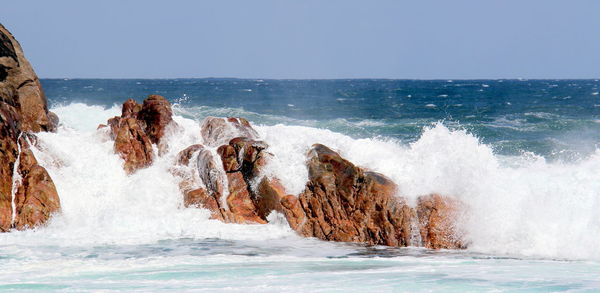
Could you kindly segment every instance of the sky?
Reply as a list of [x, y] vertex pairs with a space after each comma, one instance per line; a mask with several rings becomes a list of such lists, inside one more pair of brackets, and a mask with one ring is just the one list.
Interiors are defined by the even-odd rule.
[[421, 0], [415, 1], [295, 0], [229, 0], [201, 1], [107, 0], [99, 1], [63, 0], [5, 0], [0, 7], [0, 22], [16, 36], [39, 76], [43, 78], [189, 78], [220, 77], [297, 79], [318, 78], [476, 79], [493, 78], [600, 78], [600, 1], [596, 0]]

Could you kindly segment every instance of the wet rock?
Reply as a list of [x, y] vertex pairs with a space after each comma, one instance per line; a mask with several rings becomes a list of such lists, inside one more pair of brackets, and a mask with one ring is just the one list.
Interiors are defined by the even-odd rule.
[[109, 120], [108, 123], [111, 129], [111, 136], [114, 140], [114, 149], [115, 153], [119, 154], [124, 161], [124, 168], [127, 173], [130, 174], [141, 168], [143, 168], [151, 165], [153, 161], [153, 151], [151, 142], [139, 124], [137, 119], [133, 118], [124, 118], [116, 117]]
[[434, 249], [438, 249], [442, 248], [449, 249], [456, 249], [465, 248], [466, 246], [462, 239], [463, 234], [457, 226], [461, 214], [465, 209], [462, 203], [455, 199], [450, 197], [446, 197], [436, 194], [418, 197], [417, 210], [421, 237], [423, 246]]
[[227, 118], [213, 117], [206, 117], [201, 126], [201, 135], [206, 146], [217, 147], [228, 143], [232, 138], [239, 137], [244, 137], [250, 139], [255, 139], [258, 137], [258, 133], [254, 130], [246, 119], [242, 118], [235, 118], [231, 117]]
[[17, 139], [19, 131], [18, 126], [18, 114], [14, 107], [2, 101], [0, 104], [0, 188], [0, 232], [6, 232], [11, 228], [12, 222], [12, 193], [14, 165], [18, 156], [18, 152]]
[[282, 204], [282, 202], [287, 195], [284, 187], [277, 178], [273, 178], [263, 177], [258, 186], [256, 203], [257, 209], [257, 214], [262, 218], [266, 219], [269, 214], [274, 211], [284, 214], [285, 212], [285, 208]]
[[180, 188], [184, 196], [184, 204], [187, 206], [196, 206], [208, 209], [211, 213], [213, 219], [217, 219], [225, 222], [236, 223], [267, 223], [257, 215], [255, 206], [241, 172], [234, 172], [226, 173], [219, 161], [219, 157], [210, 150], [201, 145], [197, 144], [189, 147], [181, 151], [176, 159], [177, 165], [185, 168], [172, 172], [181, 178]]
[[21, 179], [17, 184], [18, 186], [15, 195], [15, 201], [16, 215], [13, 227], [19, 230], [35, 227], [46, 223], [52, 214], [59, 211], [60, 207], [60, 202], [56, 188], [52, 180], [47, 172], [43, 167], [39, 166], [35, 157], [30, 149], [26, 148], [21, 153], [20, 158], [20, 162], [18, 171]]
[[164, 137], [168, 125], [173, 122], [171, 106], [167, 99], [158, 95], [151, 95], [143, 101], [143, 104], [137, 115], [139, 120], [143, 121], [146, 126], [145, 131], [152, 143], [159, 144], [162, 137]]
[[[147, 167], [152, 164], [154, 157], [152, 144], [156, 144], [158, 148], [158, 154], [161, 155], [165, 153], [168, 147], [166, 141], [162, 139], [165, 135], [168, 129], [177, 127], [176, 123], [172, 120], [172, 112], [170, 103], [164, 97], [156, 95], [151, 95], [140, 105], [134, 99], [129, 99], [122, 105], [122, 113], [120, 117], [116, 117], [109, 119], [107, 124], [110, 128], [110, 136], [114, 141], [114, 149], [115, 153], [119, 154], [124, 161], [124, 169], [129, 175], [139, 169]], [[97, 129], [103, 128], [102, 123]]]
[[[31, 140], [35, 140], [35, 136], [30, 132], [49, 131], [54, 131], [58, 123], [58, 118], [55, 114], [48, 111], [46, 99], [38, 78], [24, 55], [20, 45], [4, 27], [0, 24], [0, 232], [5, 232], [15, 227], [21, 229], [42, 224], [47, 221], [51, 214], [61, 208], [52, 180], [44, 168], [38, 165], [28, 145], [22, 137], [27, 137]], [[21, 161], [25, 162], [22, 167], [16, 168]], [[19, 142], [23, 147], [23, 151], [19, 151]], [[13, 216], [13, 203], [17, 205]], [[21, 181], [16, 180], [23, 174]]]
[[287, 219], [293, 229], [303, 236], [314, 237], [325, 240], [351, 242], [360, 242], [372, 245], [406, 246], [411, 244], [411, 223], [414, 213], [404, 200], [396, 197], [396, 186], [392, 181], [380, 174], [365, 171], [344, 159], [337, 153], [323, 145], [317, 144], [310, 150], [308, 163], [309, 171], [309, 181], [304, 192], [296, 199], [287, 196], [281, 201]]
[[[288, 194], [277, 178], [262, 176], [261, 171], [271, 155], [266, 151], [269, 145], [252, 137], [235, 137], [217, 148], [218, 157], [206, 147], [199, 145], [191, 146], [181, 152], [177, 162], [181, 165], [194, 165], [195, 174], [181, 185], [186, 206], [195, 205], [211, 210], [214, 219], [236, 223], [265, 223], [269, 213], [278, 212], [285, 216], [291, 228], [301, 235], [332, 241], [357, 242], [372, 245], [401, 246], [423, 246], [436, 249], [443, 248], [463, 248], [460, 235], [456, 229], [457, 214], [464, 209], [460, 202], [451, 198], [438, 195], [418, 197], [416, 207], [411, 207], [406, 199], [397, 195], [397, 187], [390, 179], [379, 173], [367, 171], [353, 164], [325, 145], [315, 144], [309, 153], [307, 163], [309, 178], [305, 190], [298, 196]], [[228, 119], [214, 118], [203, 124], [204, 140], [214, 143], [231, 136], [233, 132], [223, 135], [218, 131], [231, 131]], [[250, 124], [236, 121], [245, 128], [252, 130]], [[203, 184], [201, 188], [193, 183], [196, 179]]]

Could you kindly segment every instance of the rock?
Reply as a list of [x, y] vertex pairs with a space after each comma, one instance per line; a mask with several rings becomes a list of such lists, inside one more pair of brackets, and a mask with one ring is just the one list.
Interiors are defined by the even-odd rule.
[[[107, 124], [110, 126], [110, 135], [114, 141], [114, 149], [115, 153], [119, 154], [124, 161], [124, 169], [129, 175], [139, 169], [147, 167], [151, 165], [154, 159], [152, 144], [158, 145], [158, 154], [161, 155], [165, 153], [168, 147], [165, 140], [162, 139], [167, 131], [169, 127], [177, 128], [176, 124], [172, 119], [172, 112], [170, 103], [164, 97], [156, 95], [150, 95], [143, 103], [143, 105], [138, 104], [135, 100], [129, 99], [123, 104], [121, 116], [109, 119]], [[103, 128], [103, 123], [97, 128], [99, 129]]]
[[0, 189], [0, 232], [6, 232], [11, 228], [12, 222], [12, 192], [14, 164], [18, 155], [17, 137], [20, 130], [18, 128], [18, 115], [16, 109], [12, 106], [4, 102], [0, 102]]
[[[20, 130], [37, 132], [42, 131], [51, 131], [55, 129], [57, 125], [57, 116], [48, 113], [47, 101], [38, 78], [30, 64], [25, 57], [20, 45], [5, 27], [0, 24], [0, 83], [5, 84], [0, 87], [9, 87], [14, 93], [8, 97], [3, 95], [2, 100], [5, 102], [10, 99], [20, 115]], [[0, 90], [1, 93], [7, 90]]]
[[206, 146], [217, 147], [221, 145], [226, 144], [233, 138], [238, 137], [244, 137], [250, 139], [255, 139], [258, 137], [258, 133], [254, 130], [246, 119], [242, 118], [234, 118], [206, 117], [201, 126], [201, 135]]
[[284, 214], [285, 212], [285, 208], [282, 204], [282, 202], [287, 195], [284, 187], [277, 178], [273, 178], [263, 177], [258, 186], [257, 194], [258, 194], [256, 202], [257, 209], [257, 213], [261, 218], [266, 219], [269, 214], [274, 211]]
[[[177, 161], [179, 165], [192, 166], [196, 175], [186, 175], [180, 186], [184, 195], [185, 206], [197, 206], [209, 209], [215, 219], [236, 223], [266, 223], [268, 215], [274, 211], [284, 215], [292, 229], [302, 236], [319, 238], [323, 240], [364, 243], [369, 245], [404, 246], [423, 246], [434, 249], [445, 248], [463, 248], [462, 235], [456, 229], [457, 214], [465, 209], [458, 200], [438, 195], [423, 196], [418, 198], [416, 208], [411, 207], [406, 199], [397, 195], [397, 186], [390, 179], [379, 173], [367, 171], [342, 158], [339, 154], [323, 145], [317, 144], [310, 150], [307, 163], [309, 178], [304, 191], [298, 196], [288, 194], [277, 178], [261, 177], [261, 170], [272, 155], [267, 152], [268, 145], [252, 136], [231, 138], [228, 143], [217, 147], [220, 162], [213, 152], [201, 145], [193, 145], [180, 152]], [[202, 124], [204, 142], [216, 143], [239, 132], [236, 127], [228, 124], [237, 125], [249, 133], [254, 133], [249, 123], [237, 119], [232, 121], [220, 118], [210, 118]], [[193, 180], [203, 182], [201, 186]], [[230, 131], [224, 134], [219, 131]]]
[[404, 200], [396, 197], [396, 186], [392, 181], [380, 174], [365, 171], [344, 159], [337, 153], [323, 145], [317, 144], [310, 150], [308, 163], [309, 173], [309, 181], [305, 190], [297, 199], [286, 196], [281, 202], [287, 219], [293, 229], [303, 236], [314, 237], [325, 240], [351, 242], [359, 242], [371, 245], [406, 246], [411, 244], [411, 222], [414, 213]]
[[450, 197], [444, 197], [437, 194], [418, 197], [417, 209], [417, 213], [419, 220], [420, 233], [423, 246], [434, 249], [438, 249], [442, 248], [449, 249], [458, 249], [467, 247], [462, 240], [462, 232], [458, 229], [457, 224], [459, 220], [460, 213], [464, 211], [464, 207], [460, 201]]
[[[4, 27], [0, 24], [0, 232], [5, 232], [15, 227], [19, 229], [31, 228], [46, 222], [52, 213], [58, 211], [61, 206], [52, 180], [44, 168], [38, 165], [33, 154], [25, 140], [19, 138], [27, 136], [30, 140], [35, 140], [35, 136], [29, 132], [54, 131], [58, 123], [58, 118], [55, 114], [48, 111], [46, 99], [38, 78], [24, 55], [20, 45]], [[15, 203], [16, 212], [13, 216], [13, 202]], [[21, 161], [23, 166], [15, 168]], [[16, 180], [19, 176], [23, 177], [21, 181]], [[19, 151], [20, 144], [24, 150]]]
[[143, 101], [143, 104], [138, 114], [138, 119], [144, 121], [146, 126], [145, 131], [152, 143], [159, 144], [161, 139], [165, 134], [166, 129], [169, 124], [172, 123], [172, 112], [170, 103], [164, 97], [157, 95], [151, 95]]
[[208, 209], [211, 212], [212, 218], [232, 223], [267, 223], [257, 215], [255, 206], [241, 172], [234, 172], [226, 173], [219, 162], [217, 157], [208, 149], [201, 145], [197, 144], [189, 147], [181, 151], [176, 159], [177, 165], [187, 167], [174, 173], [181, 178], [180, 188], [184, 196], [184, 202], [185, 206], [196, 206]]
[[21, 179], [18, 185], [15, 197], [16, 215], [13, 227], [20, 230], [31, 228], [44, 224], [49, 219], [52, 214], [59, 211], [60, 207], [60, 202], [56, 188], [52, 180], [47, 172], [43, 167], [39, 166], [35, 157], [30, 149], [26, 148], [21, 153], [20, 157], [19, 172]]
[[[259, 212], [257, 206], [257, 198], [251, 188], [252, 181], [256, 179], [265, 160], [263, 150], [268, 146], [263, 142], [254, 140], [257, 134], [248, 121], [242, 118], [223, 118], [207, 117], [202, 124], [202, 132], [203, 140], [213, 145], [227, 139], [227, 144], [222, 145], [217, 148], [217, 157], [213, 152], [201, 145], [193, 145], [180, 152], [177, 161], [179, 166], [183, 165], [193, 169], [195, 171], [176, 171], [183, 180], [180, 186], [184, 196], [184, 203], [187, 198], [189, 202], [211, 210], [213, 218], [235, 223], [266, 223], [266, 215]], [[214, 199], [207, 199], [200, 191], [194, 191], [199, 188], [205, 188], [206, 193]], [[234, 137], [239, 134], [248, 135], [252, 137]], [[198, 180], [203, 186], [199, 187]], [[189, 193], [193, 191], [193, 196]]]
[[111, 135], [114, 139], [114, 149], [115, 153], [119, 154], [124, 161], [124, 168], [127, 173], [130, 174], [141, 168], [147, 167], [151, 165], [153, 161], [153, 151], [151, 142], [135, 118], [124, 118], [116, 117], [109, 120], [108, 123], [111, 129]]

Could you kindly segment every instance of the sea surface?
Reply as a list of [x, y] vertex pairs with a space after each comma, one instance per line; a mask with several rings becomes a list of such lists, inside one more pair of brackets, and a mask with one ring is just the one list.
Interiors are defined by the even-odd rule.
[[[51, 108], [62, 119], [58, 133], [39, 133], [40, 147], [34, 151], [41, 164], [49, 170], [61, 198], [62, 210], [47, 226], [32, 230], [0, 234], [0, 292], [600, 292], [600, 80], [272, 80], [238, 79], [46, 79], [41, 81]], [[264, 173], [280, 178], [289, 193], [299, 194], [309, 176], [304, 164], [306, 152], [314, 142], [328, 145], [359, 166], [385, 174], [399, 185], [401, 195], [413, 201], [417, 196], [434, 192], [457, 197], [465, 203], [469, 213], [460, 223], [470, 248], [458, 251], [378, 247], [301, 238], [289, 229], [282, 215], [272, 214], [268, 225], [238, 225], [209, 220], [209, 211], [184, 207], [177, 180], [168, 172], [178, 151], [200, 141], [200, 124], [206, 116], [232, 116], [248, 118], [275, 155]], [[120, 103], [131, 97], [141, 102], [149, 94], [161, 94], [173, 102], [174, 118], [182, 130], [169, 136], [169, 151], [148, 168], [127, 176], [105, 130], [97, 130], [97, 125], [120, 113]]]

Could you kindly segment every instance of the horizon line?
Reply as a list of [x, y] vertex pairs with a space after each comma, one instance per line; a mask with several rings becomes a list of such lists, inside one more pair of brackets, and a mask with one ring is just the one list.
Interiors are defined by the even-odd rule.
[[532, 80], [592, 80], [596, 81], [600, 80], [600, 77], [594, 78], [525, 78], [521, 77], [499, 78], [384, 78], [370, 77], [336, 78], [262, 78], [240, 77], [162, 77], [158, 78], [148, 77], [118, 77], [114, 78], [110, 77], [38, 77], [39, 79], [54, 80], [135, 80], [166, 80], [189, 79], [200, 79], [243, 80], [296, 80], [300, 81], [305, 80], [392, 80], [415, 81], [456, 81], [479, 80], [517, 80], [521, 81]]

